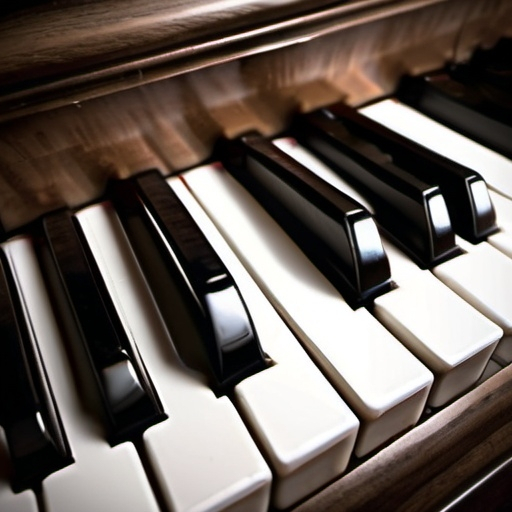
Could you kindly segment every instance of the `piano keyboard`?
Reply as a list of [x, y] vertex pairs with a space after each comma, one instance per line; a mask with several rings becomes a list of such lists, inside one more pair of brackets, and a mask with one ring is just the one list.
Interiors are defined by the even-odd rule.
[[[254, 133], [233, 143], [220, 144], [213, 161], [165, 179], [157, 171], [112, 184], [104, 199], [74, 212], [54, 212], [2, 242], [2, 373], [0, 463], [0, 511], [260, 511], [293, 508], [512, 362], [512, 161], [393, 98], [360, 108], [361, 119], [340, 105], [299, 119], [283, 137], [267, 140]], [[379, 140], [356, 130], [371, 120], [390, 130]], [[406, 157], [396, 133], [419, 145]], [[437, 179], [421, 161], [446, 170]], [[13, 366], [20, 386], [8, 388]]]

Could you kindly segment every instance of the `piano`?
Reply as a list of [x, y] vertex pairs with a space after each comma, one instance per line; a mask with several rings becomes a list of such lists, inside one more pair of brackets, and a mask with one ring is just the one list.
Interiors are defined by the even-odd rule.
[[[242, 140], [252, 151], [278, 137], [270, 150], [293, 151], [296, 117], [341, 103], [371, 116], [372, 106], [396, 94], [404, 76], [415, 77], [467, 61], [512, 35], [512, 5], [505, 0], [383, 0], [179, 1], [64, 0], [59, 2], [21, 2], [0, 9], [0, 188], [2, 343], [6, 344], [1, 365], [0, 509], [7, 511], [91, 510], [163, 510], [425, 511], [508, 510], [512, 505], [512, 367], [502, 359], [491, 376], [472, 383], [452, 397], [426, 400], [433, 378], [421, 363], [415, 375], [416, 418], [383, 439], [352, 393], [364, 378], [328, 373], [334, 364], [310, 345], [298, 351], [292, 342], [303, 326], [288, 315], [290, 299], [275, 292], [250, 258], [252, 238], [245, 245], [227, 244], [217, 232], [207, 239], [219, 254], [229, 245], [224, 263], [205, 249], [202, 270], [218, 271], [204, 283], [184, 282], [199, 315], [229, 310], [255, 355], [243, 375], [222, 373], [224, 366], [214, 367], [212, 380], [177, 363], [186, 347], [170, 348], [167, 317], [182, 316], [154, 308], [153, 297], [168, 268], [160, 262], [143, 275], [131, 248], [134, 239], [123, 234], [134, 223], [130, 208], [143, 196], [142, 216], [165, 218], [168, 212], [156, 196], [176, 194], [208, 235], [210, 228], [199, 203], [208, 210], [208, 189], [200, 183], [214, 173], [219, 140]], [[330, 433], [328, 454], [305, 463], [298, 457], [288, 464], [272, 446], [272, 418], [257, 419], [255, 412], [271, 410], [274, 373], [279, 384], [288, 353], [304, 371], [283, 395], [301, 424], [275, 435], [278, 440], [306, 435], [308, 406], [311, 416], [322, 399], [303, 392], [303, 409], [295, 404], [309, 378], [345, 423], [325, 417], [324, 433]], [[385, 300], [395, 292], [393, 261], [390, 270], [371, 262], [383, 281], [346, 308], [346, 319], [354, 312], [379, 326], [385, 350], [400, 352], [386, 319], [391, 307]], [[67, 335], [65, 320], [54, 318], [57, 309], [65, 309], [82, 327], [70, 337], [95, 337], [104, 340], [79, 357], [58, 345]], [[25, 459], [22, 428], [40, 430], [41, 459]], [[13, 422], [9, 415], [34, 403], [47, 411], [29, 425]], [[165, 244], [166, 220], [152, 222], [140, 246]], [[238, 461], [250, 475], [230, 483], [229, 496], [223, 500], [218, 489], [236, 473]], [[286, 341], [280, 345], [265, 341], [266, 317]], [[191, 241], [184, 236], [175, 256], [186, 270]], [[90, 368], [96, 373], [104, 405], [90, 404], [85, 395], [98, 395]], [[255, 293], [245, 307], [228, 273], [237, 276], [241, 292]], [[215, 191], [235, 190], [238, 202], [248, 194], [229, 180]], [[118, 378], [131, 381], [133, 394], [119, 396]], [[442, 267], [460, 256], [445, 253], [428, 268]], [[496, 238], [500, 261], [508, 260], [506, 239]], [[122, 190], [116, 203], [115, 183], [135, 183], [136, 191]], [[381, 227], [386, 221], [370, 203], [365, 228], [374, 214]], [[129, 195], [126, 219], [112, 221]], [[201, 450], [208, 454], [196, 472], [192, 464]], [[187, 225], [188, 218], [177, 205], [172, 212]], [[51, 280], [67, 293], [45, 291]], [[121, 272], [137, 275], [125, 288]], [[212, 436], [194, 437], [207, 423]], [[92, 359], [89, 368], [75, 362], [82, 357]], [[102, 406], [109, 418], [93, 419]], [[224, 289], [205, 287], [228, 279]], [[256, 132], [256, 143], [239, 137]], [[212, 321], [215, 336], [225, 326]], [[317, 158], [324, 146], [311, 146]], [[156, 347], [145, 347], [142, 338], [148, 338]], [[197, 472], [204, 480], [185, 480]], [[254, 326], [263, 347], [255, 345]], [[77, 271], [84, 278], [73, 288]], [[214, 459], [210, 478], [205, 468]]]

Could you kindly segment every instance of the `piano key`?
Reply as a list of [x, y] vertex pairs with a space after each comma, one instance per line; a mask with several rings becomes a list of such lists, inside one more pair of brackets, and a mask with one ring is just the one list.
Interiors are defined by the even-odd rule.
[[484, 179], [489, 187], [512, 199], [512, 161], [482, 145], [475, 142], [431, 119], [427, 116], [393, 99], [388, 99], [367, 106], [359, 110], [363, 114], [408, 138], [442, 155], [478, 172]]
[[14, 493], [10, 484], [10, 479], [12, 471], [12, 467], [7, 450], [5, 438], [0, 428], [0, 510], [8, 512], [38, 512], [36, 497], [32, 490], [27, 490], [20, 493]]
[[80, 242], [79, 233], [73, 224], [71, 212], [63, 211], [47, 215], [42, 220], [45, 241], [49, 247], [60, 282], [68, 299], [70, 308], [78, 324], [78, 331], [89, 360], [91, 369], [104, 405], [109, 441], [114, 444], [135, 438], [149, 426], [166, 418], [149, 376], [128, 331], [125, 331], [119, 323], [118, 314], [105, 291], [103, 283], [92, 260], [87, 255]]
[[377, 230], [371, 217], [360, 204], [338, 191], [282, 152], [268, 140], [256, 134], [250, 134], [231, 141], [223, 141], [218, 154], [228, 169], [257, 199], [296, 243], [343, 294], [346, 300], [356, 307], [389, 290], [390, 284], [389, 266]]
[[400, 271], [395, 273], [395, 269], [402, 264], [406, 257], [390, 244], [385, 242], [385, 249], [389, 256], [394, 278], [398, 286], [395, 290], [374, 300], [373, 312], [377, 318], [434, 373], [434, 383], [427, 403], [432, 407], [439, 407], [445, 405], [466, 391], [478, 381], [503, 334], [502, 330], [427, 271], [423, 271], [417, 267], [413, 273], [409, 272], [406, 278], [400, 279]]
[[[512, 157], [512, 106], [509, 98], [504, 95], [496, 94], [491, 98], [487, 97], [476, 87], [452, 79], [448, 73], [442, 71], [425, 76], [415, 77], [405, 77], [401, 82], [396, 93], [398, 98], [403, 102], [439, 121], [460, 133], [510, 158]], [[504, 96], [503, 101], [499, 102], [500, 96]]]
[[34, 331], [40, 341], [41, 354], [59, 407], [75, 460], [73, 464], [52, 474], [42, 481], [41, 500], [45, 512], [66, 512], [70, 510], [81, 512], [96, 510], [116, 510], [156, 512], [160, 510], [133, 444], [126, 443], [112, 447], [104, 440], [100, 418], [93, 414], [87, 407], [84, 395], [87, 391], [76, 378], [75, 367], [69, 357], [56, 320], [31, 239], [26, 236], [7, 241], [5, 248], [10, 264], [18, 278], [19, 289]]
[[474, 243], [485, 240], [488, 235], [497, 231], [496, 217], [485, 182], [479, 174], [420, 145], [361, 114], [355, 109], [340, 103], [325, 108], [326, 115], [335, 119], [339, 119], [350, 131], [376, 145], [385, 152], [389, 153], [395, 163], [425, 182], [439, 185], [447, 204], [453, 229], [460, 236]]
[[438, 186], [427, 183], [408, 173], [393, 163], [390, 157], [371, 144], [347, 131], [343, 125], [322, 110], [299, 117], [293, 129], [299, 141], [311, 149], [329, 164], [365, 196], [372, 206], [378, 223], [409, 255], [424, 267], [430, 267], [460, 253], [460, 249], [455, 245], [454, 236], [444, 198]]
[[0, 256], [0, 361], [0, 421], [3, 428], [13, 469], [12, 487], [15, 492], [37, 487], [46, 476], [72, 463], [73, 459], [68, 442], [39, 351], [39, 342], [30, 323], [30, 319], [25, 317], [25, 305], [17, 290], [17, 276], [2, 252]]
[[[200, 330], [201, 341], [206, 350], [214, 378], [214, 386], [219, 393], [225, 392], [244, 378], [265, 368], [266, 363], [249, 314], [235, 283], [227, 270], [184, 207], [156, 170], [127, 181], [112, 181], [110, 192], [118, 212], [125, 226], [129, 226], [131, 217], [136, 216], [142, 218], [155, 246], [167, 261], [167, 272], [181, 280], [180, 289]], [[141, 246], [135, 242], [135, 247]]]
[[246, 300], [265, 352], [272, 355], [273, 366], [246, 379], [235, 387], [235, 401], [266, 454], [275, 475], [273, 494], [273, 504], [278, 508], [287, 508], [336, 477], [345, 469], [354, 445], [358, 423], [357, 419], [316, 367], [246, 271], [208, 217], [179, 178], [172, 178], [167, 181], [189, 210], [236, 280]]
[[280, 313], [301, 342], [359, 418], [361, 425], [355, 451], [356, 456], [364, 456], [417, 422], [423, 408], [432, 382], [432, 374], [363, 308], [353, 311], [335, 289], [242, 186], [217, 164], [195, 169], [184, 174], [184, 180], [254, 279]]
[[[504, 334], [496, 350], [506, 354], [512, 355], [512, 351], [508, 349], [512, 343], [512, 303], [509, 298], [512, 282], [512, 260], [486, 242], [476, 245], [472, 245], [464, 241], [459, 241], [466, 253], [433, 269], [434, 274], [468, 302], [499, 326], [503, 330]], [[512, 363], [511, 359], [505, 362]]]
[[512, 82], [512, 65], [510, 56], [512, 51], [512, 39], [501, 38], [495, 46], [489, 49], [478, 48], [467, 63], [460, 63], [450, 67], [450, 74], [461, 81], [470, 80], [477, 80], [490, 85], [498, 87], [509, 93]]
[[271, 473], [232, 404], [225, 395], [217, 397], [208, 386], [203, 375], [184, 366], [177, 353], [122, 227], [110, 203], [102, 203], [80, 211], [76, 216], [107, 285], [109, 292], [119, 311], [123, 324], [133, 333], [145, 362], [152, 375], [159, 375], [156, 384], [165, 409], [169, 412], [169, 419], [152, 427], [144, 432], [141, 446], [161, 493], [164, 505], [172, 511], [246, 510], [263, 511], [268, 508], [271, 479]]
[[[398, 288], [375, 299], [372, 311], [378, 319], [434, 373], [434, 384], [428, 399], [428, 405], [438, 407], [453, 399], [477, 381], [503, 333], [500, 328], [490, 321], [427, 271], [421, 269], [387, 239], [382, 239], [391, 267], [392, 277]], [[275, 139], [275, 144], [329, 182], [349, 195], [358, 194], [331, 169], [291, 138]], [[360, 195], [356, 195], [358, 201], [366, 201]]]

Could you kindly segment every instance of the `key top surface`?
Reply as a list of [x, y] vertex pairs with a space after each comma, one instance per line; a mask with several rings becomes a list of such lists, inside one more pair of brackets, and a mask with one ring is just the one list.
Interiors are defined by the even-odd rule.
[[375, 316], [425, 364], [434, 374], [434, 383], [428, 401], [429, 405], [436, 407], [445, 405], [476, 383], [487, 364], [502, 335], [503, 331], [436, 278], [431, 272], [419, 269], [401, 268], [411, 262], [392, 245], [385, 242], [386, 251], [389, 256], [394, 278], [398, 286], [395, 290], [375, 300], [373, 309]]

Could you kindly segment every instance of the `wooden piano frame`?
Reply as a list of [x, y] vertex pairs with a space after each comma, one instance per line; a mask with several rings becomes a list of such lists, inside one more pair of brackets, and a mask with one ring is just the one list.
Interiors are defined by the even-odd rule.
[[[464, 61], [478, 46], [490, 46], [502, 36], [512, 36], [512, 2], [505, 0], [361, 0], [338, 2], [323, 0], [292, 0], [275, 2], [204, 0], [63, 1], [52, 7], [51, 3], [0, 15], [0, 222], [6, 232], [13, 231], [45, 212], [64, 205], [79, 206], [100, 196], [109, 175], [125, 176], [157, 165], [166, 175], [197, 164], [207, 158], [215, 139], [222, 134], [235, 135], [252, 128], [271, 135], [283, 131], [293, 111], [311, 109], [341, 99], [356, 106], [391, 93], [401, 75], [439, 68], [448, 61]], [[497, 510], [512, 494], [506, 483], [512, 480], [512, 368], [508, 367], [365, 461], [356, 462], [345, 475], [297, 507], [295, 512], [324, 511], [378, 511], [482, 510]]]

